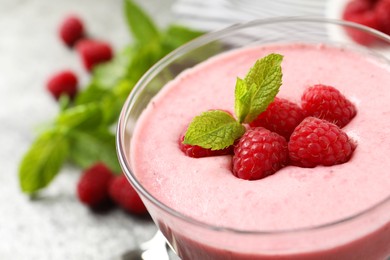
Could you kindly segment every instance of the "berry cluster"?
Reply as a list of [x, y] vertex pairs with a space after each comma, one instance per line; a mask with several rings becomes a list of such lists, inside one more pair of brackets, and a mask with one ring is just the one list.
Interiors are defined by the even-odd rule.
[[[64, 44], [70, 48], [75, 48], [80, 57], [85, 69], [89, 72], [98, 64], [111, 60], [113, 56], [113, 52], [111, 46], [107, 42], [87, 37], [83, 21], [78, 17], [74, 15], [70, 15], [63, 20], [59, 27], [59, 37]], [[75, 97], [78, 91], [78, 80], [75, 72], [71, 70], [62, 70], [52, 75], [48, 80], [46, 88], [57, 101], [62, 95], [67, 95], [71, 100]]]
[[[146, 214], [147, 211], [142, 201], [134, 189], [129, 183], [124, 175], [117, 176], [104, 164], [99, 162], [86, 169], [81, 176], [77, 185], [77, 194], [80, 201], [84, 204], [94, 208], [98, 208], [112, 202], [129, 212], [137, 215]], [[86, 71], [91, 72], [96, 65], [108, 61], [112, 59], [113, 53], [111, 46], [106, 42], [88, 37], [85, 31], [85, 27], [83, 21], [78, 17], [74, 15], [70, 15], [63, 20], [59, 27], [59, 36], [62, 42], [68, 47], [76, 50]], [[47, 83], [47, 89], [57, 101], [63, 95], [67, 95], [71, 100], [75, 98], [78, 92], [78, 79], [75, 73], [70, 70], [63, 70], [51, 76]]]
[[[382, 32], [390, 35], [390, 0], [351, 0], [346, 6], [343, 13], [343, 19], [349, 21], [357, 23], [373, 28]], [[353, 39], [357, 42], [364, 45], [369, 45], [375, 42], [375, 38], [361, 31], [356, 30], [351, 28], [346, 31], [350, 36]]]
[[115, 176], [111, 170], [107, 166], [102, 163], [96, 163], [84, 171], [79, 180], [77, 187], [77, 194], [80, 201], [84, 204], [94, 208], [101, 206], [108, 202], [112, 201], [119, 206], [128, 212], [133, 214], [140, 215], [146, 214], [147, 211], [142, 201], [137, 193], [127, 180], [123, 174], [119, 176]]
[[[319, 165], [330, 166], [347, 162], [351, 157], [356, 145], [341, 128], [348, 124], [356, 114], [356, 106], [333, 87], [319, 84], [307, 88], [301, 98], [301, 106], [285, 99], [277, 98], [255, 119], [242, 137], [235, 143], [233, 153], [233, 174], [241, 179], [252, 180], [261, 179], [274, 173], [287, 165], [293, 165], [301, 167], [314, 167]], [[179, 148], [188, 156], [198, 157], [228, 154], [232, 151], [232, 147], [217, 151], [213, 151], [196, 146], [183, 144], [183, 136], [180, 136]]]

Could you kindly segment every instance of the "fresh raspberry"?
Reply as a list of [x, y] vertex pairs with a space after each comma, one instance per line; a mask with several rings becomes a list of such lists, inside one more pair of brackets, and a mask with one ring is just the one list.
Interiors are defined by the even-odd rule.
[[201, 146], [185, 144], [183, 143], [185, 135], [183, 133], [180, 137], [178, 142], [180, 150], [186, 155], [190, 157], [197, 158], [215, 156], [225, 155], [229, 154], [233, 154], [233, 145], [221, 150], [213, 150], [200, 147]]
[[60, 25], [59, 29], [59, 33], [60, 37], [65, 44], [70, 47], [73, 47], [76, 43], [78, 41], [83, 38], [85, 34], [84, 31], [84, 26], [82, 20], [78, 17], [74, 15], [69, 15], [71, 16], [66, 17]]
[[98, 206], [105, 202], [109, 199], [108, 192], [108, 188], [111, 180], [114, 176], [110, 169], [106, 167], [104, 163], [96, 163], [84, 171], [78, 182], [77, 187], [77, 192], [79, 200], [83, 203], [92, 207]]
[[257, 180], [268, 176], [274, 173], [286, 165], [288, 157], [287, 143], [284, 137], [281, 136], [262, 127], [257, 127], [255, 128], [250, 128], [241, 138], [235, 147], [233, 158], [233, 173], [236, 177], [247, 180]]
[[111, 60], [113, 55], [112, 49], [110, 45], [106, 42], [96, 40], [87, 39], [77, 42], [76, 48], [78, 52], [87, 71], [91, 71], [95, 65]]
[[145, 206], [137, 193], [134, 189], [123, 174], [119, 176], [116, 176], [111, 182], [109, 186], [109, 194], [111, 199], [128, 212], [139, 215], [146, 214], [147, 210]]
[[345, 163], [349, 160], [356, 146], [354, 142], [350, 139], [346, 133], [341, 130], [338, 126], [325, 120], [312, 117], [307, 117], [297, 127], [291, 136], [288, 144], [289, 156], [291, 163], [298, 166], [310, 168], [320, 165], [328, 166]]
[[78, 80], [74, 72], [73, 72], [69, 70], [64, 70], [66, 71], [62, 71], [55, 74], [50, 78], [49, 79], [47, 83], [47, 90], [51, 93], [54, 98], [58, 100], [59, 99], [61, 95], [67, 95], [72, 99], [74, 98], [77, 93], [78, 89]]
[[[380, 24], [374, 11], [375, 2], [367, 0], [353, 0], [348, 3], [345, 8], [343, 14], [343, 19], [348, 21], [353, 22], [370, 27], [375, 29], [380, 30]], [[354, 41], [363, 45], [369, 45], [375, 42], [375, 37], [363, 31], [357, 29], [351, 28], [347, 28], [347, 32]]]
[[341, 128], [348, 124], [352, 118], [357, 114], [356, 109], [353, 103], [352, 103], [334, 87], [319, 84], [314, 86], [307, 88], [301, 98], [302, 104], [301, 104], [306, 116], [312, 116], [326, 120], [337, 125]]
[[381, 0], [376, 4], [374, 12], [375, 12], [375, 15], [379, 23], [380, 29], [383, 32], [389, 35], [390, 35], [390, 0]]
[[276, 98], [267, 108], [265, 112], [261, 113], [253, 122], [249, 123], [251, 127], [256, 127], [261, 126], [266, 128], [271, 131], [275, 132], [289, 140], [291, 134], [294, 130], [297, 125], [304, 119], [304, 113], [302, 109], [296, 104], [292, 102], [285, 99], [280, 98]]

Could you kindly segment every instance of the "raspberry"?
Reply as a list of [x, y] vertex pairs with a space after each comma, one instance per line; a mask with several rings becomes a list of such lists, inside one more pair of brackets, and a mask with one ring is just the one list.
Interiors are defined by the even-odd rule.
[[190, 157], [197, 158], [213, 156], [218, 156], [222, 155], [233, 154], [233, 145], [221, 150], [213, 150], [204, 148], [196, 145], [192, 145], [186, 144], [183, 143], [185, 135], [183, 133], [180, 137], [178, 142], [180, 150]]
[[374, 12], [375, 12], [375, 15], [379, 23], [380, 29], [383, 32], [389, 35], [390, 35], [390, 0], [381, 0], [376, 4]]
[[302, 109], [296, 104], [285, 99], [280, 98], [276, 98], [267, 108], [265, 112], [261, 113], [253, 122], [249, 123], [251, 127], [256, 127], [261, 126], [266, 128], [271, 131], [275, 132], [289, 140], [291, 134], [294, 130], [297, 125], [304, 119], [304, 114]]
[[356, 109], [354, 105], [343, 95], [339, 91], [333, 87], [319, 84], [308, 88], [304, 93], [301, 99], [302, 101], [302, 108], [307, 116], [312, 116], [326, 120], [337, 125], [341, 128], [348, 124], [352, 118], [356, 115]]
[[84, 171], [82, 175], [79, 180], [77, 187], [77, 192], [79, 200], [83, 203], [92, 207], [98, 206], [105, 202], [109, 199], [108, 190], [109, 184], [114, 175], [103, 163], [96, 163]]
[[246, 132], [241, 138], [234, 149], [233, 164], [233, 174], [239, 178], [249, 180], [257, 180], [268, 176], [274, 173], [286, 165], [288, 157], [287, 143], [284, 137], [281, 136], [262, 127], [248, 129]]
[[113, 55], [111, 46], [107, 43], [102, 41], [87, 39], [89, 40], [82, 40], [77, 43], [76, 48], [78, 52], [87, 71], [91, 71], [95, 65], [111, 60]]
[[109, 194], [111, 199], [128, 212], [139, 215], [146, 214], [147, 210], [145, 206], [137, 193], [134, 189], [130, 184], [124, 175], [116, 176], [111, 182], [109, 186]]
[[78, 86], [78, 80], [76, 76], [73, 72], [69, 70], [64, 70], [66, 71], [62, 71], [55, 74], [48, 80], [47, 85], [47, 90], [51, 93], [54, 98], [58, 100], [59, 99], [61, 95], [67, 95], [72, 99], [74, 98], [77, 93], [78, 89], [77, 84]]
[[59, 33], [60, 37], [65, 44], [70, 47], [73, 47], [76, 43], [78, 41], [84, 37], [84, 26], [82, 20], [78, 17], [74, 15], [69, 15], [71, 16], [66, 17], [60, 25], [59, 29]]
[[[353, 0], [348, 3], [344, 9], [343, 18], [345, 20], [353, 22], [373, 28], [379, 30], [380, 28], [380, 24], [375, 13], [373, 8], [375, 3], [373, 1], [363, 0]], [[347, 32], [354, 41], [363, 45], [369, 45], [375, 42], [375, 37], [363, 31], [356, 29], [351, 28], [347, 28]]]
[[328, 166], [345, 163], [349, 160], [356, 146], [354, 142], [336, 125], [324, 120], [313, 117], [306, 117], [291, 135], [288, 145], [289, 156], [291, 163], [298, 166], [310, 168], [320, 165]]

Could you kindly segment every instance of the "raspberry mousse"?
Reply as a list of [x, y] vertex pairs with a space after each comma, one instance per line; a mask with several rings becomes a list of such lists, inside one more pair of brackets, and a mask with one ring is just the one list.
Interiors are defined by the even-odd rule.
[[[320, 44], [287, 44], [254, 47], [233, 51], [210, 59], [186, 71], [165, 86], [153, 99], [140, 117], [133, 134], [130, 154], [132, 169], [139, 182], [148, 192], [162, 203], [188, 217], [213, 226], [243, 231], [279, 232], [285, 230], [306, 229], [340, 221], [360, 213], [389, 197], [390, 181], [388, 155], [390, 144], [386, 141], [390, 133], [388, 81], [390, 83], [390, 65], [370, 55], [359, 51]], [[282, 64], [283, 80], [276, 102], [286, 100], [300, 105], [302, 93], [308, 93], [310, 86], [322, 85], [334, 87], [352, 103], [347, 103], [348, 122], [340, 122], [343, 131], [357, 143], [357, 148], [345, 138], [336, 139], [354, 151], [352, 155], [339, 159], [346, 163], [329, 166], [318, 166], [311, 168], [304, 168], [289, 164], [271, 175], [261, 179], [251, 181], [238, 178], [232, 173], [232, 158], [231, 154], [200, 158], [188, 157], [179, 147], [178, 140], [192, 118], [211, 108], [218, 108], [228, 111], [234, 110], [234, 88], [237, 77], [243, 77], [256, 60], [271, 53], [278, 53], [284, 56]], [[326, 244], [326, 237], [308, 239], [304, 242], [312, 245], [314, 251], [301, 252], [292, 250], [282, 255], [274, 253], [288, 245], [282, 241], [274, 242], [274, 252], [237, 252], [218, 247], [218, 242], [212, 245], [202, 245], [202, 241], [194, 242], [195, 251], [188, 244], [188, 259], [376, 259], [390, 254], [390, 216], [386, 215], [376, 222], [369, 219], [358, 228], [369, 227], [370, 231], [364, 230], [345, 238], [336, 231], [330, 234], [335, 244]], [[294, 105], [288, 104], [298, 111], [293, 116], [303, 121], [303, 112]], [[283, 138], [279, 150], [283, 151], [289, 138]], [[309, 119], [308, 124], [316, 124], [318, 119]], [[196, 255], [200, 248], [208, 253]], [[191, 241], [190, 235], [182, 235]], [[311, 110], [305, 106], [303, 111]], [[291, 135], [291, 128], [286, 135]], [[251, 243], [246, 240], [241, 243]]]

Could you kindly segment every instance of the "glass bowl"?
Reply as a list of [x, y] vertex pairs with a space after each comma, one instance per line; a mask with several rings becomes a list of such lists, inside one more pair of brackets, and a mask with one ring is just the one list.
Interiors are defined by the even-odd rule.
[[[118, 156], [125, 175], [141, 197], [154, 221], [178, 256], [182, 259], [198, 260], [219, 259], [384, 259], [390, 255], [390, 195], [360, 212], [332, 222], [310, 226], [280, 230], [245, 230], [208, 223], [188, 216], [164, 204], [141, 184], [130, 162], [130, 151], [133, 131], [143, 110], [160, 89], [183, 71], [216, 55], [244, 47], [280, 43], [301, 43], [326, 44], [346, 47], [369, 53], [378, 57], [388, 64], [390, 44], [390, 37], [372, 29], [355, 24], [336, 20], [328, 20], [316, 18], [274, 18], [235, 25], [220, 31], [209, 33], [177, 49], [158, 62], [141, 78], [129, 96], [120, 115], [117, 131], [117, 146]], [[360, 45], [348, 36], [368, 38], [370, 46]]]

